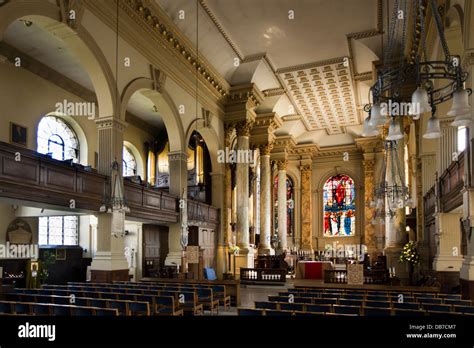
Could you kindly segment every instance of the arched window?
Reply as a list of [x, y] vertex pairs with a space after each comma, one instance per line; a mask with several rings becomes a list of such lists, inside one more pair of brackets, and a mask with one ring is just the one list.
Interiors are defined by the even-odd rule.
[[135, 176], [136, 174], [137, 169], [137, 165], [135, 157], [127, 146], [123, 146], [123, 175], [124, 177], [128, 177]]
[[[293, 181], [288, 175], [286, 179], [287, 203], [287, 235], [292, 236], [294, 235], [294, 209], [295, 203], [294, 190], [294, 186]], [[274, 217], [274, 223], [276, 229], [278, 226], [278, 175], [276, 175], [274, 179], [274, 198], [275, 202]]]
[[337, 175], [328, 179], [324, 185], [323, 192], [324, 216], [324, 236], [328, 237], [339, 236], [353, 236], [355, 233], [355, 190], [354, 181], [349, 176], [343, 175]]
[[68, 160], [72, 159], [76, 164], [79, 160], [79, 144], [77, 136], [70, 126], [60, 118], [52, 116], [44, 116], [41, 120], [38, 126], [37, 137], [37, 150], [39, 153], [48, 154], [54, 159], [59, 160]]

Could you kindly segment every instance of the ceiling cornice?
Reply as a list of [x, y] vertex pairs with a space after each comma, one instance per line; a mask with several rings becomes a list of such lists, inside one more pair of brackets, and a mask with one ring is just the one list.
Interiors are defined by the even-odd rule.
[[244, 61], [244, 56], [235, 43], [231, 40], [229, 36], [224, 30], [222, 26], [208, 6], [205, 1], [206, 0], [199, 0], [200, 5], [209, 17], [215, 26], [223, 37], [227, 42], [237, 56], [241, 61]]

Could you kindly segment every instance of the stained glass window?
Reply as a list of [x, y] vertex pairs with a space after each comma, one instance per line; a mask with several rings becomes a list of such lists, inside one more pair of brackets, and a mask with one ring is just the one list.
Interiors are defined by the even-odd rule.
[[49, 217], [39, 217], [39, 238], [38, 245], [78, 245], [78, 229], [79, 225], [77, 216], [53, 216]]
[[77, 136], [70, 126], [60, 118], [51, 116], [44, 116], [41, 120], [38, 126], [37, 139], [37, 152], [45, 154], [50, 154], [53, 159], [60, 160], [67, 160], [72, 159], [76, 164], [79, 160], [79, 144]]
[[354, 182], [349, 176], [343, 175], [337, 175], [328, 179], [324, 185], [323, 192], [324, 216], [324, 236], [330, 237], [337, 236], [351, 236], [355, 234], [355, 189]]
[[123, 176], [126, 177], [130, 177], [136, 175], [137, 164], [134, 156], [130, 150], [125, 146], [123, 146]]

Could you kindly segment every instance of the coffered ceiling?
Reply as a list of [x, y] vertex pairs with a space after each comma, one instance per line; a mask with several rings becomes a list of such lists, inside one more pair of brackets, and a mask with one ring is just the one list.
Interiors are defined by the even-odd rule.
[[[255, 72], [250, 81], [267, 89], [284, 89], [288, 106], [278, 109], [287, 111], [279, 116], [290, 116], [291, 122], [285, 122], [279, 132], [290, 133], [298, 140], [311, 138], [308, 133], [317, 132], [322, 147], [325, 141], [319, 132], [323, 130], [327, 137], [338, 136], [342, 143], [348, 143], [348, 138], [342, 134], [359, 136], [364, 115], [361, 109], [367, 101], [368, 85], [371, 79], [372, 62], [379, 59], [381, 48], [381, 34], [384, 24], [381, 0], [297, 0], [149, 0], [164, 12], [195, 49], [231, 84], [242, 81], [242, 77], [251, 67], [243, 69], [235, 64], [236, 58], [239, 63], [249, 65], [260, 60], [263, 65], [254, 64]], [[296, 115], [305, 127], [295, 127]], [[327, 143], [337, 143], [334, 138]], [[265, 75], [263, 69], [269, 70]]]

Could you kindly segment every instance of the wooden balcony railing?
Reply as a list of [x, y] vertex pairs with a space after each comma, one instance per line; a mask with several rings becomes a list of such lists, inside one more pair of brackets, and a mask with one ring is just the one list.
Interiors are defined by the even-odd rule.
[[259, 282], [278, 283], [282, 283], [286, 282], [286, 277], [287, 271], [284, 269], [275, 269], [253, 268], [240, 268], [240, 277], [241, 283], [251, 282], [252, 283]]
[[168, 193], [158, 189], [150, 187], [147, 187], [141, 184], [134, 183], [128, 180], [124, 180], [124, 190], [128, 205], [131, 211], [126, 215], [137, 218], [149, 220], [154, 222], [169, 223], [177, 223], [179, 214], [177, 198]]
[[461, 205], [462, 205], [462, 197], [461, 190], [464, 185], [463, 177], [464, 177], [464, 151], [458, 157], [458, 161], [453, 161], [440, 177], [439, 180], [441, 210], [444, 212], [448, 212]]
[[203, 224], [210, 225], [215, 228], [219, 223], [219, 209], [207, 204], [189, 199], [187, 205], [188, 211], [188, 225], [199, 225]]
[[435, 185], [433, 185], [429, 191], [425, 194], [424, 199], [424, 210], [425, 222], [428, 222], [434, 218], [433, 214], [435, 213], [436, 202]]
[[63, 161], [58, 161], [34, 151], [6, 143], [0, 141], [0, 196], [13, 199], [61, 207], [94, 211], [98, 211], [103, 201], [107, 186], [107, 177], [99, 174], [89, 168]]

